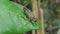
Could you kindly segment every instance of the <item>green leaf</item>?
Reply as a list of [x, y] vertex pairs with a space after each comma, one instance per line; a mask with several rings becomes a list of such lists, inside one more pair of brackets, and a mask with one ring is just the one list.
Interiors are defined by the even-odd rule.
[[23, 6], [17, 4], [13, 2], [7, 2], [9, 1], [0, 3], [0, 34], [19, 34], [29, 31], [36, 29], [37, 29], [41, 26], [39, 25], [38, 24], [40, 22], [36, 22], [37, 24], [36, 26], [36, 24], [34, 25], [31, 23], [24, 13]]

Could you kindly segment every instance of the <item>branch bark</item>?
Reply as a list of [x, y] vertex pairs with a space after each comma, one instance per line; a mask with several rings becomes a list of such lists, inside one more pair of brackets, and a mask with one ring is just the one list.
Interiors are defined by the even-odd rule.
[[[41, 8], [40, 5], [40, 0], [32, 0], [32, 5], [33, 15], [32, 13], [33, 17], [34, 17], [40, 21], [41, 23], [42, 28], [37, 30], [37, 34], [45, 34], [44, 30], [44, 26], [43, 15], [43, 10], [39, 8]], [[34, 30], [32, 33], [32, 34], [36, 34]], [[37, 3], [37, 1], [38, 1], [38, 2]], [[41, 16], [40, 17], [40, 15], [41, 15]]]

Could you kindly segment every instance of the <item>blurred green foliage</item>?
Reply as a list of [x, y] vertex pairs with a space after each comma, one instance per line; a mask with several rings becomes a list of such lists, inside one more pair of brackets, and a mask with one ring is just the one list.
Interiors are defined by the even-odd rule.
[[[41, 0], [41, 7], [43, 10], [44, 11], [44, 23], [47, 24], [47, 26], [50, 26], [51, 25], [53, 27], [54, 33], [56, 29], [59, 29], [60, 27], [58, 27], [56, 28], [56, 26], [60, 26], [60, 19], [59, 20], [57, 15], [60, 14], [60, 5], [58, 3], [57, 4], [55, 0]], [[23, 5], [26, 6], [26, 7], [29, 6], [30, 9], [32, 9], [30, 8], [31, 6], [30, 5], [31, 5], [31, 0], [19, 0], [18, 2]], [[48, 29], [49, 27], [47, 28]], [[49, 21], [51, 21], [49, 22]], [[60, 17], [59, 17], [60, 18]], [[48, 25], [49, 24], [49, 25]], [[51, 29], [52, 29], [52, 28]], [[49, 32], [50, 32], [50, 31]]]

